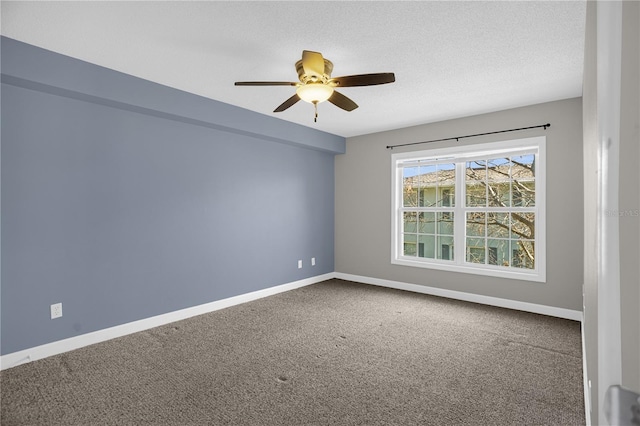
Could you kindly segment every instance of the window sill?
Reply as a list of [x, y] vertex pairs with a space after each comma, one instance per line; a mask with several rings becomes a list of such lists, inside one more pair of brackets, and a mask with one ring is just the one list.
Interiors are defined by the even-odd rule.
[[546, 283], [546, 277], [543, 271], [532, 271], [523, 270], [523, 271], [506, 270], [503, 268], [497, 267], [493, 268], [489, 267], [475, 267], [470, 264], [466, 263], [462, 265], [447, 261], [434, 261], [428, 262], [416, 260], [409, 258], [396, 258], [391, 260], [392, 264], [404, 266], [432, 269], [471, 274], [488, 276], [528, 281]]

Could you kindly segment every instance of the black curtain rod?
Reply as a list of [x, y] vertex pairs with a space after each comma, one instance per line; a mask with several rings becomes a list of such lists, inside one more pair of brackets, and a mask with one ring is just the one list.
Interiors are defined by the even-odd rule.
[[451, 140], [457, 140], [465, 138], [474, 137], [486, 135], [495, 134], [525, 130], [537, 128], [542, 128], [546, 129], [551, 126], [549, 122], [546, 124], [533, 126], [513, 129], [503, 130], [477, 134], [446, 138], [426, 141], [410, 143], [394, 145], [390, 145], [385, 148], [392, 149], [396, 147], [400, 147], [421, 144], [436, 142]]

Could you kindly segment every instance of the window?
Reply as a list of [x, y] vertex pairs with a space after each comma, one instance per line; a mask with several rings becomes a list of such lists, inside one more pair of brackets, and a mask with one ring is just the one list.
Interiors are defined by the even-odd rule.
[[545, 225], [544, 192], [545, 184], [545, 137], [536, 137], [509, 141], [396, 154], [392, 155], [393, 183], [392, 263], [395, 264], [545, 282]]

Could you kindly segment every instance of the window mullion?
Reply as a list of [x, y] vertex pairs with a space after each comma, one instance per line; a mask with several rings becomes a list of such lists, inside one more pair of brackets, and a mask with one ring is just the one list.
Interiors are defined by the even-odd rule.
[[466, 162], [456, 162], [456, 182], [454, 216], [454, 260], [456, 264], [463, 264], [465, 255], [465, 212], [464, 207], [466, 198], [465, 177], [465, 172]]

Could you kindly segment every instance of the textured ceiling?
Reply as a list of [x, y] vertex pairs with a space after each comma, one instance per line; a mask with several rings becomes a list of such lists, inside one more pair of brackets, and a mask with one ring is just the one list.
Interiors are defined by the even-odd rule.
[[[346, 137], [556, 100], [581, 96], [586, 5], [584, 1], [487, 2], [483, 1], [459, 2], [383, 2], [228, 1], [224, 2], [151, 1], [13, 2], [1, 1], [1, 29], [2, 35], [182, 90]], [[319, 104], [319, 122], [313, 123], [313, 105], [300, 102], [281, 114], [272, 110], [294, 93], [294, 87], [234, 87], [234, 81], [260, 80], [297, 81], [295, 64], [304, 49], [319, 51], [334, 63], [333, 76], [394, 71], [397, 80], [394, 84], [340, 89], [341, 93], [353, 99], [361, 107], [348, 113], [328, 103]]]

